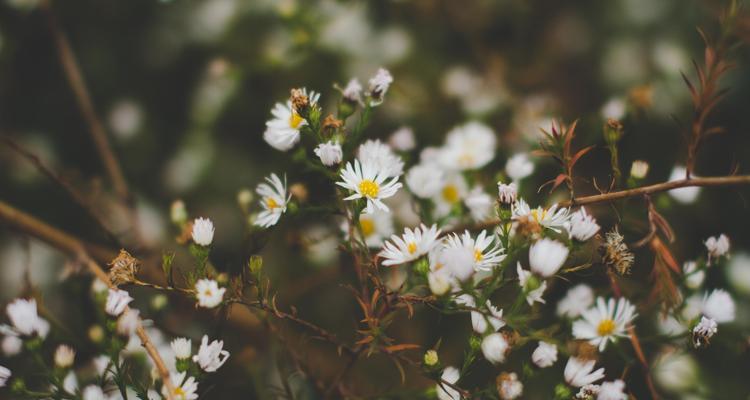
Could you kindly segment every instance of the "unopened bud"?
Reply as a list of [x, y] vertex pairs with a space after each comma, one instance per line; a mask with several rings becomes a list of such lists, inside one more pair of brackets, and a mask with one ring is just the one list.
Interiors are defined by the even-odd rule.
[[248, 268], [251, 274], [255, 275], [259, 274], [262, 270], [263, 265], [263, 261], [262, 257], [257, 255], [254, 255], [250, 257], [248, 264]]
[[639, 160], [635, 160], [637, 161], [633, 161], [630, 172], [630, 176], [635, 179], [641, 179], [645, 178], [648, 173], [649, 169], [649, 164], [645, 161]]
[[435, 366], [439, 362], [439, 358], [438, 354], [434, 349], [433, 351], [432, 349], [425, 352], [423, 359], [425, 365], [431, 367]]
[[170, 213], [171, 221], [176, 225], [182, 225], [187, 221], [188, 217], [186, 208], [185, 203], [181, 200], [175, 200], [172, 204], [170, 208]]
[[239, 207], [243, 210], [249, 209], [254, 197], [252, 191], [248, 189], [241, 189], [237, 194], [237, 200]]
[[609, 144], [613, 144], [618, 142], [621, 138], [623, 134], [623, 126], [619, 120], [613, 119], [608, 119], [604, 127], [604, 131], [605, 141]]

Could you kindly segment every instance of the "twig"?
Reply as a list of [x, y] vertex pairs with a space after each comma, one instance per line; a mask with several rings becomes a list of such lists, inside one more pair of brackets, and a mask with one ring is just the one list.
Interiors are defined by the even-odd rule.
[[128, 205], [132, 199], [129, 189], [118, 161], [110, 146], [104, 127], [97, 115], [91, 98], [74, 53], [68, 39], [51, 8], [50, 1], [43, 1], [41, 7], [47, 18], [49, 28], [55, 42], [61, 64], [64, 72], [73, 92], [84, 119], [89, 128], [90, 133], [105, 169], [112, 182], [115, 192]]
[[[84, 243], [72, 237], [5, 203], [0, 200], [0, 219], [25, 232], [32, 236], [42, 240], [75, 258], [87, 266], [90, 272], [111, 288], [115, 287], [109, 279], [108, 275], [90, 256]], [[174, 387], [171, 381], [169, 372], [162, 359], [140, 322], [136, 332], [142, 344], [158, 371], [164, 384], [169, 391], [168, 399], [173, 399]]]

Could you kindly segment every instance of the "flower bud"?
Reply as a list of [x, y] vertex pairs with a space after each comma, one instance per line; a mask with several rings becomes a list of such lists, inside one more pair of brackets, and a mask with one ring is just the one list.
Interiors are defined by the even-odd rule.
[[424, 355], [423, 360], [424, 364], [429, 367], [433, 367], [437, 365], [439, 361], [439, 357], [437, 352], [435, 350], [431, 349], [427, 351], [426, 351]]
[[56, 367], [65, 369], [71, 367], [75, 359], [75, 350], [70, 347], [66, 345], [60, 345], [56, 350], [54, 357], [54, 362]]
[[648, 173], [649, 169], [649, 165], [646, 161], [640, 160], [634, 160], [631, 166], [630, 176], [635, 179], [641, 179], [645, 178]]
[[176, 225], [181, 225], [186, 222], [188, 217], [186, 208], [185, 203], [181, 200], [175, 200], [172, 204], [170, 208], [170, 217], [172, 222]]

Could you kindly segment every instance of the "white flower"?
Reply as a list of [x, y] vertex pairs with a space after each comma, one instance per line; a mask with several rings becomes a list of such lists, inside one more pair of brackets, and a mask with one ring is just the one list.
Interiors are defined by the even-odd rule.
[[7, 305], [6, 310], [8, 316], [13, 326], [18, 333], [25, 336], [29, 336], [36, 334], [40, 337], [44, 338], [49, 330], [49, 323], [45, 320], [38, 316], [36, 300], [17, 299]]
[[341, 146], [338, 142], [329, 141], [325, 143], [321, 143], [314, 149], [314, 153], [318, 156], [323, 164], [327, 166], [332, 166], [338, 164], [342, 161], [343, 156], [343, 152]]
[[464, 247], [473, 251], [474, 265], [474, 270], [490, 271], [502, 261], [505, 259], [504, 249], [499, 241], [495, 242], [495, 236], [491, 234], [488, 236], [486, 231], [482, 230], [474, 240], [467, 229], [461, 237], [456, 234], [448, 236], [446, 240], [446, 247]]
[[76, 353], [74, 349], [69, 346], [65, 345], [61, 345], [57, 347], [54, 356], [54, 363], [56, 367], [63, 368], [68, 368], [73, 365], [75, 358]]
[[[172, 222], [179, 225], [187, 221], [188, 216], [185, 204], [182, 200], [175, 200], [170, 207], [170, 218]], [[98, 279], [95, 279], [95, 283], [97, 281], [102, 282]]]
[[529, 264], [532, 271], [545, 278], [552, 276], [560, 269], [566, 260], [569, 253], [569, 249], [561, 243], [555, 240], [545, 238], [536, 242], [530, 246], [529, 255]]
[[384, 96], [393, 80], [393, 78], [388, 70], [383, 68], [379, 68], [374, 76], [369, 81], [369, 95], [372, 97], [371, 106], [376, 106], [382, 103]]
[[624, 392], [625, 388], [625, 383], [620, 379], [610, 382], [603, 382], [600, 386], [598, 395], [596, 400], [626, 400], [630, 397]]
[[224, 364], [229, 357], [229, 352], [223, 349], [223, 341], [214, 341], [209, 344], [207, 335], [204, 335], [198, 353], [193, 357], [193, 361], [199, 364], [202, 369], [207, 372], [214, 372]]
[[594, 303], [594, 294], [592, 289], [586, 284], [579, 284], [569, 289], [565, 296], [557, 303], [557, 315], [569, 318], [575, 318], [579, 316]]
[[513, 210], [513, 219], [517, 220], [523, 217], [530, 218], [541, 226], [559, 233], [567, 226], [569, 219], [569, 210], [566, 208], [558, 208], [556, 204], [547, 209], [538, 206], [536, 209], [531, 209], [527, 203], [523, 199], [519, 199], [514, 205]]
[[383, 250], [378, 255], [386, 260], [381, 263], [386, 266], [397, 265], [415, 260], [424, 255], [428, 254], [437, 243], [437, 238], [440, 232], [436, 225], [432, 225], [429, 229], [423, 224], [414, 229], [406, 228], [402, 237], [392, 235], [390, 241], [385, 242]]
[[703, 300], [701, 309], [703, 314], [719, 323], [723, 323], [732, 322], [735, 318], [735, 311], [736, 307], [732, 298], [729, 293], [722, 289], [715, 289], [709, 294], [705, 294]]
[[[277, 103], [272, 111], [273, 118], [266, 122], [266, 129], [263, 135], [264, 140], [270, 145], [276, 149], [282, 151], [288, 151], [298, 143], [300, 139], [300, 129], [309, 123], [292, 108], [291, 100], [286, 103], [287, 104]], [[306, 89], [302, 89], [304, 95], [308, 96], [309, 101], [311, 105], [315, 104], [319, 98], [319, 94], [313, 91], [308, 95]]]
[[557, 347], [553, 344], [542, 341], [540, 341], [537, 347], [532, 354], [532, 360], [534, 364], [541, 368], [545, 368], [551, 366], [557, 361], [558, 351]]
[[359, 102], [361, 98], [361, 94], [363, 89], [358, 79], [352, 78], [347, 84], [345, 88], [343, 89], [342, 94], [345, 99], [354, 102]]
[[516, 202], [517, 198], [517, 185], [513, 182], [506, 184], [499, 181], [498, 184], [498, 198], [501, 203], [506, 204], [512, 204]]
[[355, 193], [343, 200], [354, 200], [362, 198], [367, 199], [366, 213], [372, 213], [377, 208], [384, 211], [389, 211], [388, 207], [381, 201], [394, 195], [402, 185], [398, 180], [397, 176], [386, 182], [387, 177], [383, 172], [376, 169], [372, 166], [368, 164], [361, 164], [359, 160], [354, 160], [354, 163], [349, 162], [341, 173], [342, 182], [336, 182], [336, 184], [349, 190]]
[[[392, 216], [390, 213], [379, 210], [375, 210], [375, 212], [368, 214], [361, 214], [359, 222], [365, 242], [368, 246], [373, 248], [382, 247], [384, 239], [389, 237], [394, 233], [393, 220]], [[344, 220], [343, 228], [348, 239], [348, 222]]]
[[[461, 400], [461, 396], [458, 391], [444, 384], [438, 383], [436, 387], [437, 395], [439, 400]], [[460, 376], [460, 371], [456, 368], [452, 366], [447, 366], [443, 371], [441, 375], [441, 380], [451, 384], [455, 384], [459, 380]]]
[[382, 174], [385, 178], [397, 177], [403, 174], [404, 163], [400, 156], [394, 153], [389, 146], [385, 145], [379, 140], [368, 140], [360, 145], [358, 149], [357, 158], [362, 165], [369, 165]]
[[530, 271], [524, 270], [521, 266], [520, 261], [517, 264], [517, 272], [519, 279], [519, 285], [526, 294], [526, 301], [531, 306], [534, 302], [545, 303], [545, 301], [542, 296], [547, 286], [547, 282], [543, 280], [540, 284]]
[[683, 273], [685, 277], [685, 283], [688, 288], [695, 289], [699, 288], [702, 284], [705, 278], [705, 271], [699, 270], [697, 262], [693, 261], [686, 261], [683, 265]]
[[475, 271], [475, 260], [474, 251], [471, 247], [446, 245], [444, 242], [443, 248], [439, 252], [437, 256], [438, 261], [441, 268], [437, 268], [440, 272], [445, 271], [445, 274], [462, 282], [466, 281], [474, 275]]
[[634, 160], [631, 166], [630, 176], [636, 179], [641, 179], [645, 178], [648, 173], [649, 169], [649, 165], [646, 161], [640, 160]]
[[488, 335], [482, 340], [481, 347], [482, 352], [485, 358], [486, 359], [493, 364], [503, 363], [505, 360], [506, 354], [510, 346], [502, 333], [493, 333]]
[[601, 111], [601, 116], [606, 119], [614, 119], [618, 120], [622, 119], [625, 115], [626, 111], [626, 103], [620, 98], [615, 97], [610, 99], [602, 106]]
[[200, 307], [211, 308], [218, 306], [223, 300], [223, 296], [227, 288], [220, 288], [215, 280], [207, 279], [199, 279], [195, 285], [196, 294]]
[[423, 199], [431, 198], [439, 193], [444, 184], [444, 175], [443, 171], [431, 164], [418, 164], [413, 167], [407, 172], [405, 180], [410, 191], [416, 196]]
[[211, 219], [199, 217], [194, 220], [192, 230], [192, 238], [195, 243], [201, 246], [208, 246], [212, 243], [214, 235], [215, 229]]
[[414, 133], [412, 129], [408, 127], [402, 127], [397, 130], [391, 134], [388, 141], [390, 146], [399, 151], [409, 151], [414, 149], [416, 145], [416, 141]]
[[470, 191], [464, 200], [465, 205], [469, 210], [472, 217], [475, 221], [480, 222], [485, 221], [490, 218], [493, 211], [493, 198], [484, 192], [481, 187], [477, 186]]
[[73, 371], [69, 371], [63, 380], [62, 386], [64, 390], [70, 393], [75, 393], [78, 388], [78, 381], [76, 375]]
[[593, 371], [595, 364], [595, 360], [587, 360], [574, 357], [570, 357], [564, 370], [565, 381], [571, 386], [576, 387], [583, 387], [604, 378], [604, 368]]
[[189, 359], [191, 355], [192, 351], [192, 343], [190, 339], [184, 338], [176, 338], [169, 344], [172, 350], [176, 359], [179, 360]]
[[428, 280], [428, 285], [432, 293], [437, 296], [441, 296], [447, 293], [451, 288], [451, 279], [449, 275], [445, 273], [441, 273], [440, 271], [430, 271], [427, 276]]
[[516, 182], [529, 176], [534, 172], [534, 164], [530, 160], [526, 153], [520, 153], [514, 155], [507, 160], [505, 167], [505, 172], [512, 181]]
[[726, 278], [729, 283], [739, 294], [750, 295], [750, 256], [746, 253], [742, 252], [734, 255], [728, 264], [726, 270]]
[[[669, 195], [680, 203], [686, 204], [693, 203], [697, 198], [702, 188], [694, 186], [695, 187], [686, 187], [669, 190]], [[686, 168], [682, 166], [675, 166], [673, 169], [668, 181], [682, 180], [686, 178]]]
[[23, 341], [18, 337], [14, 335], [8, 335], [4, 337], [0, 346], [2, 349], [3, 354], [7, 357], [15, 356], [21, 352], [23, 345]]
[[717, 237], [710, 237], [705, 241], [705, 245], [708, 251], [709, 261], [709, 265], [712, 259], [719, 258], [725, 255], [729, 252], [730, 247], [730, 243], [728, 237], [722, 234]]
[[9, 369], [5, 367], [0, 365], [0, 388], [5, 387], [12, 374], [10, 370]]
[[575, 395], [574, 399], [579, 400], [591, 400], [595, 398], [598, 394], [600, 390], [600, 386], [593, 384], [589, 384], [580, 388], [579, 392]]
[[699, 347], [703, 344], [708, 342], [712, 336], [718, 332], [718, 325], [716, 321], [710, 318], [706, 318], [705, 316], [702, 316], [700, 321], [693, 329], [693, 339], [695, 347]]
[[522, 395], [523, 391], [523, 384], [518, 379], [516, 373], [504, 373], [500, 375], [498, 389], [499, 395], [502, 400], [513, 400], [518, 398]]
[[617, 338], [626, 336], [626, 330], [628, 326], [635, 317], [635, 308], [626, 298], [620, 298], [616, 301], [611, 297], [607, 302], [601, 297], [596, 299], [596, 305], [588, 310], [584, 311], [582, 315], [582, 319], [574, 322], [572, 328], [573, 336], [578, 339], [588, 340], [591, 345], [598, 346], [599, 351], [603, 351], [609, 341], [615, 342]]
[[495, 332], [505, 325], [503, 318], [503, 310], [496, 307], [491, 304], [490, 300], [487, 300], [485, 304], [490, 314], [486, 315], [475, 310], [471, 312], [471, 320], [474, 331], [480, 335], [485, 333], [489, 324], [493, 328], [491, 332]]
[[130, 297], [128, 292], [124, 290], [113, 288], [109, 288], [108, 295], [105, 306], [105, 310], [110, 316], [116, 317], [123, 313], [125, 309], [128, 305], [134, 298]]
[[470, 122], [453, 128], [447, 135], [445, 145], [441, 148], [438, 160], [443, 167], [449, 170], [459, 170], [457, 171], [478, 169], [489, 163], [495, 157], [496, 138], [495, 134], [490, 127], [478, 122]]
[[579, 210], [571, 214], [567, 228], [570, 237], [582, 241], [587, 241], [599, 231], [600, 227], [594, 218], [587, 213], [583, 206]]
[[[463, 176], [457, 173], [450, 173], [441, 180], [442, 186], [433, 198], [436, 207], [435, 208], [434, 213], [436, 217], [444, 217], [450, 214], [456, 205], [459, 205], [461, 201], [465, 196], [468, 190], [466, 182]], [[434, 168], [438, 167], [432, 166]]]
[[[193, 400], [198, 399], [197, 391], [198, 389], [198, 383], [193, 376], [186, 379], [186, 372], [176, 373], [178, 372], [170, 372], [170, 379], [174, 386], [174, 391], [171, 397], [175, 400]], [[165, 398], [169, 398], [169, 390], [164, 384], [161, 391]]]
[[104, 393], [102, 389], [98, 386], [94, 385], [89, 385], [84, 388], [82, 392], [82, 396], [83, 400], [108, 400]]
[[104, 377], [105, 373], [110, 365], [111, 360], [109, 356], [103, 355], [99, 355], [92, 360], [92, 365], [98, 376]]
[[140, 322], [139, 311], [134, 309], [128, 309], [118, 318], [117, 325], [117, 332], [121, 335], [125, 336], [129, 336], [133, 334], [138, 327]]
[[258, 215], [253, 224], [259, 226], [266, 228], [275, 225], [281, 216], [287, 209], [287, 204], [291, 197], [291, 194], [287, 195], [286, 182], [286, 175], [283, 182], [275, 173], [265, 178], [266, 182], [258, 185], [256, 192], [261, 196], [260, 203], [263, 210]]

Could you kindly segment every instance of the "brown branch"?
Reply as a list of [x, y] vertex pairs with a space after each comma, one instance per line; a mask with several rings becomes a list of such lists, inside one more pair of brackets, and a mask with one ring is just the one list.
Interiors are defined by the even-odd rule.
[[132, 198], [118, 160], [111, 148], [103, 124], [97, 115], [90, 95], [76, 58], [69, 41], [52, 10], [49, 1], [43, 1], [41, 8], [47, 17], [48, 25], [55, 42], [62, 68], [74, 94], [83, 117], [86, 123], [99, 155], [116, 193], [128, 205]]
[[[109, 279], [108, 274], [89, 255], [88, 248], [100, 252], [99, 256], [103, 256], [108, 250], [87, 245], [75, 238], [5, 203], [0, 200], [0, 220], [7, 222], [12, 226], [53, 246], [75, 258], [87, 266], [90, 272], [105, 283], [109, 288], [116, 288]], [[147, 353], [152, 360], [169, 392], [168, 399], [173, 399], [174, 387], [169, 372], [161, 357], [140, 322], [136, 332]]]

